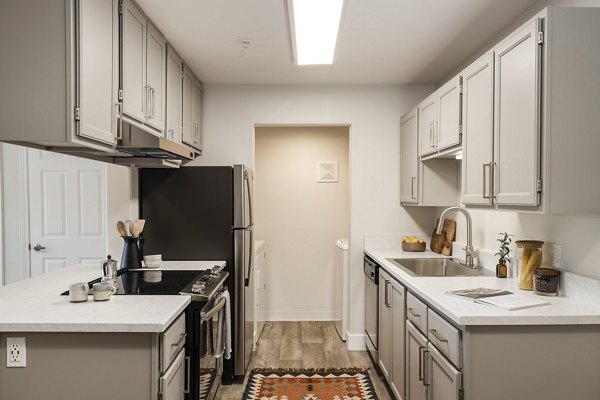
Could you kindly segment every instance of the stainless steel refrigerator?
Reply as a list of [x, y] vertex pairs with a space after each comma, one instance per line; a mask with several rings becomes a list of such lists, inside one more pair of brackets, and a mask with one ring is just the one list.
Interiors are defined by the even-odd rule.
[[143, 235], [144, 239], [143, 254], [162, 254], [163, 260], [225, 260], [229, 277], [226, 283], [231, 295], [232, 337], [232, 358], [224, 362], [223, 383], [229, 383], [236, 377], [241, 377], [245, 374], [252, 353], [254, 313], [253, 284], [254, 243], [253, 230], [253, 171], [243, 165], [220, 167], [183, 167], [179, 169], [141, 169], [139, 175], [139, 207], [140, 217], [146, 220]]

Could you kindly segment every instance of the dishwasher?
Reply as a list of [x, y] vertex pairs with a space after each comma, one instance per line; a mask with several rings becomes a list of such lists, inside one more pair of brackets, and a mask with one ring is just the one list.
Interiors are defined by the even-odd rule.
[[374, 261], [365, 255], [364, 260], [365, 288], [365, 335], [366, 347], [376, 366], [379, 362], [378, 351], [378, 313], [379, 315], [378, 294], [379, 265]]

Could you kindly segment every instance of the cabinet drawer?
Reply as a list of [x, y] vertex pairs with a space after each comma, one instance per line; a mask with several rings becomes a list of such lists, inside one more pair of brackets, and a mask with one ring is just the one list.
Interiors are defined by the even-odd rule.
[[187, 391], [185, 387], [186, 371], [185, 362], [185, 351], [181, 350], [170, 367], [168, 369], [160, 378], [159, 389], [161, 397], [159, 398], [166, 400], [178, 400], [183, 399], [184, 395]]
[[425, 303], [424, 303], [414, 296], [412, 293], [408, 292], [407, 297], [407, 313], [406, 313], [408, 320], [412, 322], [419, 330], [425, 334], [427, 334], [428, 321], [427, 320], [427, 312], [428, 308]]
[[428, 309], [428, 325], [427, 336], [429, 341], [456, 366], [460, 368], [462, 367], [462, 363], [460, 349], [460, 331], [442, 318], [434, 310]]
[[165, 331], [161, 336], [160, 343], [161, 361], [160, 363], [161, 367], [161, 373], [165, 372], [185, 344], [186, 333], [185, 330], [185, 313], [182, 313]]

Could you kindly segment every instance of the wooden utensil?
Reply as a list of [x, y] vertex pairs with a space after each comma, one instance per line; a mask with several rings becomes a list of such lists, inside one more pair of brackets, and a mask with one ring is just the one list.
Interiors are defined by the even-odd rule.
[[128, 236], [128, 234], [125, 225], [123, 221], [119, 220], [118, 222], [117, 220], [117, 227], [118, 233], [122, 236]]
[[131, 232], [132, 236], [137, 237], [142, 233], [145, 224], [145, 220], [141, 219], [133, 221], [133, 222], [131, 226]]
[[456, 225], [455, 220], [445, 219], [443, 224], [442, 233], [438, 235], [436, 232], [437, 227], [439, 223], [439, 219], [437, 219], [436, 222], [430, 245], [430, 249], [434, 252], [440, 254], [447, 255], [451, 255], [452, 247], [452, 243], [455, 239]]

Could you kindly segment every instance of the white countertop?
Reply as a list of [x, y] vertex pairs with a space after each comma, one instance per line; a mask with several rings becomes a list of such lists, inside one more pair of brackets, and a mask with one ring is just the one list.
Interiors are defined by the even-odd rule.
[[[561, 295], [554, 297], [537, 296], [531, 292], [518, 289], [518, 278], [499, 279], [494, 276], [472, 277], [413, 277], [389, 261], [388, 258], [419, 258], [444, 257], [428, 250], [422, 253], [405, 252], [401, 250], [401, 237], [389, 237], [365, 238], [364, 251], [412, 292], [421, 298], [459, 325], [558, 325], [581, 324], [600, 324], [600, 282], [590, 278], [574, 277], [567, 273], [563, 273], [562, 285], [566, 280], [571, 287], [561, 288]], [[459, 298], [446, 294], [447, 291], [478, 287], [486, 287], [507, 290], [522, 295], [545, 299], [551, 303], [548, 305], [512, 311], [505, 310], [493, 306], [475, 303], [471, 300]]]
[[[186, 307], [190, 302], [190, 297], [182, 295], [113, 295], [110, 301], [96, 302], [90, 297], [86, 303], [70, 303], [68, 296], [59, 295], [68, 289], [68, 284], [76, 282], [88, 282], [101, 276], [100, 266], [95, 264], [79, 264], [11, 284], [0, 288], [0, 332], [163, 332]], [[214, 264], [225, 265], [223, 261], [211, 262], [197, 262], [162, 262], [161, 270], [197, 270], [211, 268]]]

